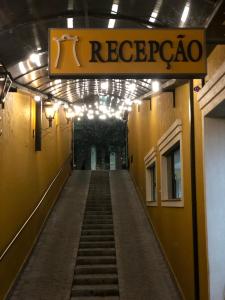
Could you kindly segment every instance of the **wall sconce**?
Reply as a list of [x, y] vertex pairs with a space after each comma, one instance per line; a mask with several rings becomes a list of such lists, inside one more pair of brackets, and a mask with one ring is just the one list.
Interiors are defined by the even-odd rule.
[[0, 62], [0, 103], [2, 106], [2, 108], [4, 108], [5, 98], [9, 90], [12, 83], [12, 81], [10, 75], [10, 74], [2, 64]]
[[56, 110], [52, 102], [45, 102], [44, 105], [44, 109], [45, 115], [49, 122], [49, 127], [52, 127], [52, 120], [53, 120], [55, 116]]
[[67, 110], [66, 113], [67, 125], [75, 116], [75, 112], [72, 110]]

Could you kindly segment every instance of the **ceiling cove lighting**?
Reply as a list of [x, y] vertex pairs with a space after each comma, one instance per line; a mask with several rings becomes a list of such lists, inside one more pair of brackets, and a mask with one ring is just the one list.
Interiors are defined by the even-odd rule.
[[190, 7], [190, 3], [188, 2], [187, 2], [184, 8], [181, 18], [181, 22], [183, 25], [186, 21], [189, 14]]
[[153, 11], [149, 19], [150, 22], [153, 23], [155, 22], [158, 15], [158, 11]]
[[37, 53], [32, 53], [29, 58], [29, 59], [32, 63], [37, 65], [39, 68], [41, 66], [40, 57], [41, 56]]
[[[119, 5], [115, 3], [113, 3], [111, 11], [111, 14], [117, 14], [118, 10], [118, 7]], [[113, 19], [109, 19], [108, 26], [108, 28], [114, 28], [115, 26], [115, 21], [117, 20]]]
[[67, 18], [67, 28], [73, 28], [73, 18]]
[[23, 62], [21, 62], [23, 61], [19, 62], [18, 66], [19, 65], [20, 72], [23, 74], [27, 72], [27, 71]]
[[114, 28], [115, 24], [115, 19], [110, 19], [108, 24], [108, 28]]
[[152, 81], [152, 91], [154, 92], [158, 92], [160, 90], [160, 86], [159, 81]]

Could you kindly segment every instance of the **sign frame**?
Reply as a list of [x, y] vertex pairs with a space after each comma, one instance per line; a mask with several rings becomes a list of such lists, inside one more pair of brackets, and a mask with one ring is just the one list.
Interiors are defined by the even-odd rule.
[[202, 58], [204, 61], [204, 72], [198, 73], [181, 73], [183, 72], [176, 73], [170, 72], [172, 73], [145, 73], [147, 72], [139, 73], [96, 73], [98, 72], [92, 74], [83, 72], [73, 74], [69, 73], [56, 73], [58, 74], [51, 73], [51, 62], [50, 55], [51, 51], [50, 40], [50, 32], [53, 30], [59, 30], [72, 31], [76, 30], [76, 28], [49, 28], [48, 31], [48, 73], [50, 79], [128, 79], [139, 79], [143, 78], [150, 79], [170, 79], [174, 78], [179, 79], [187, 79], [204, 78], [207, 74], [207, 61], [206, 38], [206, 29], [198, 27], [188, 28], [184, 28], [174, 27], [172, 28], [152, 28], [148, 29], [134, 28], [125, 28], [127, 29], [121, 28], [116, 29], [100, 28], [77, 28], [79, 32], [79, 30], [86, 31], [91, 30], [102, 31], [100, 30], [109, 31], [116, 31], [127, 30], [144, 31], [142, 30], [150, 31], [154, 31], [165, 30], [163, 31], [179, 30], [183, 31], [187, 30], [191, 31], [192, 30], [201, 30], [203, 33], [203, 44], [202, 42], [203, 49], [203, 53]]

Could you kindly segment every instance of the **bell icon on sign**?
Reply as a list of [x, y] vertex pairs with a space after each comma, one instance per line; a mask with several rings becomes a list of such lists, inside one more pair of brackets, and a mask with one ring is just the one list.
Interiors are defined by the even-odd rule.
[[78, 36], [62, 35], [62, 37], [58, 38], [53, 38], [54, 42], [55, 40], [57, 44], [57, 56], [55, 62], [55, 68], [59, 68], [59, 65], [61, 53], [61, 48], [62, 42], [67, 41], [73, 41], [73, 55], [75, 62], [78, 68], [79, 67], [81, 66], [77, 56], [76, 50], [76, 46], [79, 40]]

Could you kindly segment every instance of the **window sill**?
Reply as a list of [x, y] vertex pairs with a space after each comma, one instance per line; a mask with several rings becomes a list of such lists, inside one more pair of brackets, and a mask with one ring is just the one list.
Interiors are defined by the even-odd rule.
[[174, 198], [176, 199], [167, 199], [161, 200], [161, 206], [166, 207], [184, 207], [184, 203], [183, 198], [176, 198], [178, 199]]
[[158, 206], [158, 202], [156, 201], [146, 201], [146, 205], [149, 207], [155, 206], [153, 207]]

